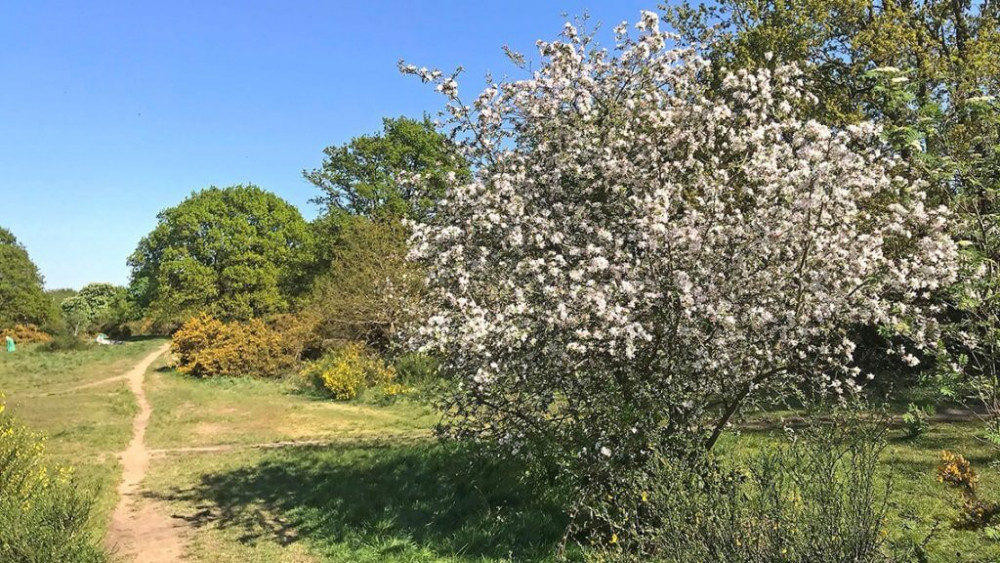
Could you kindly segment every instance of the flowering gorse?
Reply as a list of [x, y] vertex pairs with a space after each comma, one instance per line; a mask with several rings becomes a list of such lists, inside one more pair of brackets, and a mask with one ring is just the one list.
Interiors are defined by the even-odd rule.
[[730, 74], [714, 90], [702, 80], [709, 65], [691, 50], [669, 47], [675, 38], [659, 30], [657, 14], [644, 11], [634, 33], [619, 25], [614, 49], [600, 49], [568, 23], [559, 41], [538, 43], [541, 65], [525, 80], [491, 83], [469, 107], [460, 100], [455, 76], [404, 65], [400, 68], [435, 84], [449, 99], [450, 125], [476, 170], [472, 182], [453, 184], [426, 223], [413, 225], [412, 256], [426, 265], [435, 312], [416, 335], [422, 345], [446, 358], [460, 381], [447, 406], [453, 432], [491, 438], [517, 451], [534, 442], [582, 467], [635, 467], [679, 435], [710, 448], [732, 415], [754, 400], [775, 400], [795, 388], [845, 393], [865, 376], [852, 367], [851, 325], [877, 324], [896, 328], [919, 344], [932, 340], [934, 326], [922, 320], [928, 295], [954, 279], [956, 249], [946, 233], [947, 210], [928, 206], [922, 186], [905, 181], [893, 170], [900, 165], [868, 123], [837, 130], [799, 117], [800, 109], [816, 102], [795, 66]]

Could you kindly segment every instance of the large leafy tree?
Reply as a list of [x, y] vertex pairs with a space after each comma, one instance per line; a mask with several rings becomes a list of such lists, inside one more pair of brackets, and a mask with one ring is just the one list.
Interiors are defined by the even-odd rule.
[[1000, 2], [965, 0], [895, 0], [880, 2], [869, 0], [723, 0], [713, 5], [693, 7], [685, 3], [666, 11], [665, 17], [689, 42], [704, 41], [706, 54], [714, 63], [712, 72], [706, 74], [717, 88], [720, 75], [733, 69], [755, 69], [789, 63], [806, 63], [811, 89], [820, 101], [810, 109], [810, 115], [830, 125], [843, 126], [866, 118], [880, 123], [888, 137], [910, 161], [909, 175], [932, 184], [932, 196], [949, 204], [972, 222], [974, 229], [962, 236], [978, 239], [977, 248], [990, 247], [980, 226], [983, 215], [995, 216], [992, 194], [1000, 181], [1000, 57]]
[[[377, 247], [391, 254], [377, 258], [378, 268], [397, 267], [402, 269], [385, 272], [388, 280], [412, 274], [404, 259], [406, 230], [400, 226], [403, 219], [421, 220], [429, 217], [449, 182], [467, 180], [470, 176], [468, 164], [448, 137], [438, 132], [427, 116], [420, 120], [400, 117], [383, 119], [383, 130], [377, 134], [360, 136], [343, 145], [326, 147], [323, 164], [317, 169], [304, 172], [304, 176], [323, 193], [312, 201], [321, 206], [321, 213], [310, 225], [313, 232], [315, 260], [309, 276], [315, 282], [314, 303], [326, 302], [339, 311], [346, 312], [347, 303], [361, 305], [363, 301], [349, 297], [346, 302], [338, 302], [341, 290], [360, 299], [363, 292], [375, 289], [359, 278], [375, 271], [361, 264], [349, 262], [355, 258], [363, 260], [374, 256], [371, 252], [358, 247], [359, 242], [369, 238]], [[376, 293], [375, 301], [363, 307], [350, 307], [351, 324], [356, 327], [365, 322], [358, 316], [367, 309], [371, 326], [383, 326], [383, 319], [399, 314], [394, 307], [382, 308], [373, 305], [389, 305]], [[346, 320], [336, 321], [328, 308], [321, 317], [331, 322], [324, 324], [323, 334], [345, 333], [332, 325], [343, 325]], [[383, 345], [385, 334], [375, 338]], [[366, 341], [375, 335], [366, 331]], [[393, 238], [393, 244], [382, 244]]]
[[366, 217], [353, 216], [342, 222], [338, 242], [332, 250], [332, 258], [329, 269], [317, 280], [306, 309], [306, 314], [316, 322], [314, 333], [321, 348], [348, 341], [361, 341], [383, 351], [387, 350], [400, 329], [412, 318], [420, 299], [423, 286], [423, 274], [416, 264], [407, 260], [407, 230], [398, 222], [372, 220]]
[[870, 71], [895, 67], [906, 74], [895, 77], [897, 84], [911, 84], [914, 95], [912, 108], [925, 110], [924, 117], [933, 118], [945, 112], [953, 119], [961, 119], [964, 102], [995, 92], [1000, 78], [1000, 61], [994, 56], [1000, 43], [1000, 3], [990, 0], [889, 0], [877, 3], [871, 0], [721, 0], [710, 5], [700, 3], [694, 8], [687, 1], [666, 10], [665, 17], [689, 43], [702, 42], [718, 73], [735, 68], [751, 69], [808, 60], [811, 89], [821, 98], [812, 111], [828, 122], [848, 122], [867, 117], [902, 121], [909, 118], [885, 98]]
[[310, 260], [310, 230], [297, 209], [277, 196], [253, 185], [239, 185], [226, 188], [213, 187], [194, 193], [179, 205], [160, 212], [156, 228], [142, 240], [129, 260], [132, 271], [131, 292], [135, 301], [147, 308], [154, 318], [175, 321], [199, 312], [206, 312], [223, 319], [246, 319], [287, 310], [293, 298], [304, 290], [304, 267]]
[[898, 330], [924, 344], [934, 338], [925, 295], [955, 280], [957, 250], [947, 231], [948, 209], [928, 204], [924, 186], [898, 174], [907, 167], [885, 146], [871, 123], [835, 128], [811, 119], [816, 101], [795, 65], [726, 74], [715, 87], [703, 80], [711, 65], [689, 50], [670, 49], [656, 14], [645, 12], [635, 37], [619, 26], [614, 50], [599, 49], [569, 24], [559, 42], [539, 42], [541, 61], [530, 79], [492, 84], [470, 103], [459, 98], [455, 77], [408, 68], [443, 91], [477, 172], [470, 183], [452, 185], [433, 217], [415, 227], [413, 252], [428, 266], [429, 303], [436, 309], [417, 339], [443, 356], [459, 380], [446, 404], [447, 430], [495, 442], [512, 450], [554, 456], [581, 485], [608, 492], [648, 467], [656, 452], [692, 454], [691, 446], [711, 449], [733, 416], [749, 408], [798, 392], [838, 393], [865, 380], [853, 364], [852, 325], [872, 323]]
[[324, 149], [325, 158], [320, 168], [304, 172], [304, 177], [324, 193], [313, 201], [322, 206], [324, 215], [350, 214], [382, 219], [387, 217], [420, 219], [430, 213], [435, 200], [444, 193], [444, 187], [452, 174], [467, 178], [469, 168], [446, 137], [437, 131], [429, 119], [416, 120], [402, 117], [384, 119], [382, 133], [357, 137], [345, 144]]
[[0, 227], [0, 329], [19, 323], [41, 324], [50, 318], [50, 302], [43, 289], [44, 280], [37, 267], [31, 260], [27, 252], [10, 231]]

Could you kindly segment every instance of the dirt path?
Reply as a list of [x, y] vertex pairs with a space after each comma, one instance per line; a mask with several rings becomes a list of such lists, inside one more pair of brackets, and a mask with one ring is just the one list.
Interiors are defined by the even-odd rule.
[[127, 448], [120, 456], [123, 467], [123, 477], [118, 489], [119, 501], [114, 511], [108, 537], [108, 546], [127, 560], [136, 563], [167, 563], [181, 560], [184, 544], [181, 534], [181, 523], [162, 513], [155, 504], [141, 498], [140, 486], [149, 464], [150, 453], [145, 444], [145, 434], [152, 413], [152, 409], [143, 388], [144, 377], [147, 370], [157, 358], [169, 349], [168, 343], [149, 355], [125, 376], [139, 406], [139, 412], [133, 420], [133, 432], [131, 441]]

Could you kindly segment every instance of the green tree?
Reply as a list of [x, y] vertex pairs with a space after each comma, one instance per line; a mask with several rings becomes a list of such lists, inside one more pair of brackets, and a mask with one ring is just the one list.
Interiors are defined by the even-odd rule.
[[31, 260], [27, 252], [10, 231], [0, 227], [0, 328], [4, 328], [20, 323], [42, 324], [49, 319], [50, 312], [49, 303], [43, 288], [44, 280], [37, 267]]
[[74, 335], [78, 335], [81, 329], [88, 330], [95, 326], [105, 324], [112, 321], [122, 310], [126, 295], [125, 288], [108, 283], [91, 283], [84, 287], [77, 293], [63, 300], [60, 305], [63, 316]]
[[135, 302], [157, 320], [178, 322], [201, 311], [226, 320], [243, 320], [287, 310], [293, 299], [304, 291], [306, 266], [310, 261], [310, 229], [296, 208], [276, 195], [252, 185], [239, 185], [226, 188], [213, 187], [194, 193], [179, 205], [161, 212], [155, 229], [141, 241], [128, 262], [133, 271], [130, 291]]
[[[442, 195], [450, 174], [468, 176], [468, 166], [447, 138], [436, 130], [433, 124], [427, 117], [420, 121], [402, 117], [383, 119], [383, 132], [376, 134], [356, 137], [344, 145], [327, 147], [324, 151], [325, 158], [320, 168], [304, 172], [304, 177], [324, 193], [313, 201], [323, 206], [323, 215], [353, 214], [379, 218], [388, 216], [420, 219], [430, 212], [434, 201]], [[419, 190], [415, 175], [420, 175]]]
[[349, 341], [361, 341], [382, 351], [387, 351], [398, 330], [413, 317], [420, 302], [423, 286], [423, 274], [417, 265], [407, 260], [407, 230], [397, 221], [374, 221], [365, 217], [350, 217], [342, 223], [338, 244], [334, 247], [331, 266], [317, 281], [304, 312], [306, 316], [316, 321], [314, 336], [319, 339], [321, 348]]

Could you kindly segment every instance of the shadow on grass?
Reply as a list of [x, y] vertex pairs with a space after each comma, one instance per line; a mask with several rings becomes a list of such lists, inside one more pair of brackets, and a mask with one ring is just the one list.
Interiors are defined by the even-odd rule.
[[179, 516], [195, 527], [209, 526], [238, 530], [243, 544], [263, 539], [283, 544], [303, 541], [320, 550], [380, 551], [385, 556], [398, 551], [431, 552], [440, 557], [456, 556], [478, 561], [484, 558], [508, 558], [519, 560], [551, 559], [567, 523], [552, 487], [540, 481], [532, 482], [516, 465], [488, 458], [458, 445], [425, 443], [412, 445], [340, 446], [289, 449], [269, 453], [257, 464], [201, 476], [198, 485], [157, 496], [160, 500], [188, 502], [197, 512]]
[[128, 337], [122, 339], [123, 342], [130, 343], [135, 343], [148, 341], [155, 340], [165, 340], [171, 337], [168, 335], [140, 335], [136, 336], [132, 336]]

